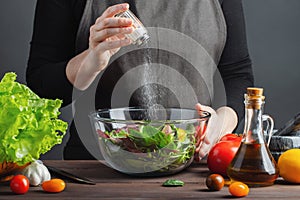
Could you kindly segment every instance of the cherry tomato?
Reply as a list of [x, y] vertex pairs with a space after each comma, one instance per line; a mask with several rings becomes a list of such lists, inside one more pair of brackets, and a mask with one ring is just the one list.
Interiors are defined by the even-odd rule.
[[27, 177], [23, 175], [17, 175], [13, 177], [10, 182], [10, 187], [13, 193], [14, 192], [16, 194], [25, 194], [29, 189], [29, 181]]
[[207, 158], [207, 163], [209, 170], [213, 173], [219, 174], [226, 177], [227, 175], [227, 168], [234, 157], [239, 147], [240, 143], [235, 141], [231, 142], [227, 141], [222, 141], [217, 143], [216, 143], [209, 152]]
[[243, 137], [233, 133], [229, 133], [225, 135], [219, 140], [222, 141], [236, 141], [241, 142], [242, 138]]
[[249, 187], [245, 184], [241, 182], [232, 182], [234, 183], [230, 184], [229, 188], [228, 188], [231, 195], [235, 196], [236, 197], [243, 197], [248, 195], [249, 191]]
[[207, 186], [209, 190], [215, 191], [219, 191], [220, 190], [224, 187], [224, 183], [225, 183], [224, 179], [221, 175], [217, 174], [213, 174], [209, 175], [206, 179], [206, 186]]
[[62, 192], [65, 188], [66, 184], [65, 183], [62, 179], [60, 179], [54, 178], [56, 179], [52, 179], [48, 181], [43, 182], [42, 185], [43, 190], [47, 192], [54, 193]]

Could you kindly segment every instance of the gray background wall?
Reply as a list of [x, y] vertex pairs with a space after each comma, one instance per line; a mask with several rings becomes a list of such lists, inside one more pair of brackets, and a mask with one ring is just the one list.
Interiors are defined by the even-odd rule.
[[[256, 85], [265, 88], [266, 101], [265, 112], [271, 115], [275, 120], [275, 125], [278, 129], [288, 120], [300, 111], [300, 88], [299, 90], [300, 82], [300, 28], [299, 24], [300, 14], [300, 0], [244, 0], [244, 6], [247, 28], [249, 50], [253, 61], [253, 67], [256, 81]], [[0, 8], [0, 78], [8, 71], [14, 71], [18, 73], [18, 82], [25, 83], [25, 71], [29, 48], [29, 43], [31, 38], [35, 4], [36, 0], [27, 0], [26, 2], [21, 0], [12, 0], [8, 1], [2, 1]], [[66, 136], [62, 145], [58, 145], [41, 158], [45, 159], [62, 159], [62, 149], [69, 136]], [[62, 118], [67, 121], [71, 119], [70, 107], [62, 108]]]

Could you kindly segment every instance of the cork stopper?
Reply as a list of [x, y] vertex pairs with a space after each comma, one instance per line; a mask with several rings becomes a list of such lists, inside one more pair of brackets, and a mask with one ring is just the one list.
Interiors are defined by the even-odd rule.
[[263, 96], [263, 88], [260, 88], [250, 87], [248, 88], [247, 89], [247, 93], [248, 99], [260, 99], [264, 100], [265, 98], [265, 96]]
[[247, 88], [247, 95], [250, 96], [262, 96], [263, 94], [263, 88], [258, 88], [251, 87]]
[[262, 88], [251, 87], [247, 88], [247, 94], [245, 94], [245, 99], [248, 103], [247, 108], [256, 109], [261, 109], [261, 106], [265, 98], [265, 96], [263, 96], [263, 88]]

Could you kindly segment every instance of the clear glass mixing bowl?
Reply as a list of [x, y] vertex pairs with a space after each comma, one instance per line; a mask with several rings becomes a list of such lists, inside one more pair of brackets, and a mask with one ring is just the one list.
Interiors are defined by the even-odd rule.
[[164, 109], [155, 109], [130, 107], [128, 108], [122, 108], [98, 110], [89, 115], [94, 130], [98, 137], [100, 151], [107, 164], [114, 169], [120, 172], [132, 175], [143, 176], [156, 176], [174, 174], [184, 169], [190, 165], [194, 157], [196, 139], [205, 136], [205, 128], [211, 115], [207, 112], [203, 111], [198, 112], [193, 109], [172, 108]]

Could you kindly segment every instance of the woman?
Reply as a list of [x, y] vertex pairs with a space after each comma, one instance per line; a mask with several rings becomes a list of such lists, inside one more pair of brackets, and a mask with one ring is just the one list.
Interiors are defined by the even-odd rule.
[[[27, 83], [36, 93], [43, 97], [63, 99], [65, 106], [76, 100], [75, 107], [74, 122], [70, 128], [70, 138], [64, 152], [66, 159], [81, 159], [92, 158], [85, 147], [90, 151], [94, 148], [86, 142], [90, 131], [90, 125], [87, 117], [90, 110], [101, 108], [144, 105], [150, 102], [149, 97], [156, 104], [166, 107], [190, 107], [196, 104], [196, 109], [202, 109], [210, 111], [213, 115], [209, 125], [205, 142], [199, 140], [197, 151], [200, 157], [205, 156], [211, 146], [223, 134], [233, 131], [237, 123], [237, 116], [240, 121], [243, 115], [243, 97], [246, 87], [253, 85], [253, 77], [250, 58], [247, 49], [244, 20], [241, 0], [201, 0], [177, 1], [145, 0], [141, 1], [129, 0], [114, 1], [110, 0], [50, 0], [46, 1], [38, 0], [36, 10], [33, 35], [27, 71]], [[125, 34], [133, 33], [132, 20], [113, 17], [117, 14], [130, 8], [150, 30], [151, 45], [146, 48], [135, 48]], [[151, 84], [153, 94], [146, 98], [142, 98], [145, 87], [140, 82], [131, 87], [130, 83], [135, 80], [139, 80], [145, 74], [149, 77], [146, 72], [145, 59], [148, 55], [153, 60], [149, 63], [160, 63], [149, 70], [155, 74]], [[225, 87], [227, 102], [215, 111], [213, 108], [215, 92], [219, 88], [213, 84], [218, 71]], [[136, 70], [137, 75], [127, 75]], [[186, 84], [179, 82], [180, 77]], [[142, 71], [137, 70], [142, 66]]]

